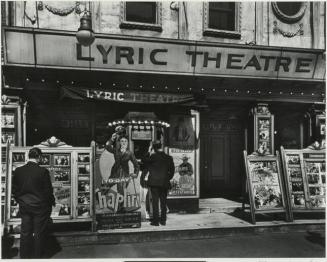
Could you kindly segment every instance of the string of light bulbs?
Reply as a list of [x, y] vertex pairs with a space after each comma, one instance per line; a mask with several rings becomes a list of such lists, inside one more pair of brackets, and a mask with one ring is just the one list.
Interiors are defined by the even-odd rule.
[[[253, 91], [247, 90], [242, 92], [241, 90], [237, 89], [227, 89], [209, 88], [203, 89], [205, 88], [200, 88], [201, 92], [204, 92], [223, 93], [226, 95], [240, 95], [245, 92], [246, 94], [251, 95], [258, 95], [262, 96], [269, 95], [282, 95], [289, 96], [287, 95], [296, 96], [317, 96], [322, 95], [320, 96], [325, 97], [325, 93], [321, 93], [307, 92], [309, 93], [291, 91], [289, 92], [277, 91], [271, 92], [273, 91], [266, 91], [256, 90], [258, 91], [252, 90]], [[27, 77], [25, 79], [26, 82], [31, 82], [31, 78]], [[46, 81], [43, 77], [40, 82], [45, 83]], [[101, 86], [104, 84], [102, 82], [98, 82], [98, 85]], [[116, 83], [112, 83], [112, 86], [115, 87], [118, 85]], [[143, 85], [139, 85], [139, 88], [142, 89], [145, 87]], [[179, 86], [175, 90], [181, 91], [182, 87], [181, 89]], [[71, 81], [70, 84], [73, 85], [75, 84], [75, 81]], [[59, 84], [62, 82], [58, 80], [57, 79], [56, 83]], [[127, 84], [126, 83], [126, 87], [128, 88], [131, 86]], [[153, 89], [158, 87], [152, 86], [152, 90]], [[165, 86], [164, 89], [168, 89], [168, 86]], [[189, 88], [189, 92], [190, 91], [194, 90], [191, 88]], [[182, 91], [186, 91], [186, 88], [185, 90]], [[157, 89], [160, 90], [160, 88]]]
[[149, 120], [139, 121], [133, 120], [129, 121], [123, 120], [118, 120], [107, 123], [109, 124], [107, 125], [110, 127], [120, 126], [118, 125], [127, 126], [131, 125], [134, 126], [156, 126], [163, 127], [167, 128], [170, 127], [170, 124], [164, 121], [157, 121]]

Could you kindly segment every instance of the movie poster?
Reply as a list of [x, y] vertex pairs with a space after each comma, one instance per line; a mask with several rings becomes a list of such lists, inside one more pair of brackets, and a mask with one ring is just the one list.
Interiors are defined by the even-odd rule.
[[71, 158], [70, 154], [64, 153], [52, 153], [50, 154], [46, 153], [42, 155], [41, 165], [49, 170], [54, 192], [56, 206], [52, 208], [52, 212], [51, 216], [54, 217], [67, 216], [71, 215]]
[[140, 186], [136, 179], [130, 178], [123, 178], [111, 179], [109, 178], [107, 182], [103, 183], [100, 188], [97, 188], [95, 192], [95, 205], [97, 214], [108, 213], [122, 213], [135, 211], [140, 208], [140, 197], [139, 188]]
[[195, 137], [196, 133], [195, 115], [172, 115], [170, 119], [169, 142], [169, 155], [173, 157], [175, 168], [175, 173], [173, 178], [171, 181], [171, 189], [168, 194], [169, 196], [184, 197], [196, 196], [197, 192], [196, 183], [197, 179], [196, 168], [196, 141]]
[[[95, 212], [98, 225], [98, 229], [102, 230], [114, 228], [129, 227], [139, 227], [141, 222], [141, 215], [145, 217], [145, 212], [140, 212], [145, 210], [145, 207], [141, 208], [140, 183], [140, 176], [133, 178], [130, 176], [119, 178], [111, 178], [111, 170], [114, 163], [114, 155], [106, 150], [96, 152], [97, 153], [95, 164], [94, 185], [95, 183], [95, 193], [94, 197], [95, 201]], [[131, 175], [134, 171], [133, 166], [129, 160], [129, 172]]]
[[291, 202], [292, 208], [305, 208], [306, 206], [304, 187], [304, 183], [302, 173], [300, 161], [300, 156], [301, 155], [293, 153], [295, 154], [287, 154], [286, 157], [287, 173], [289, 184], [289, 189], [291, 198]]
[[169, 141], [169, 147], [172, 148], [187, 149], [191, 150], [195, 148], [195, 116], [189, 115], [172, 115], [170, 118]]
[[171, 149], [169, 149], [169, 155], [173, 157], [175, 168], [175, 173], [173, 178], [171, 181], [171, 190], [169, 190], [169, 196], [196, 196], [195, 177], [195, 150], [185, 150], [174, 148]]
[[57, 183], [53, 186], [53, 191], [55, 198], [56, 205], [52, 209], [51, 217], [55, 217], [64, 216], [69, 216], [71, 212], [71, 190], [70, 185], [65, 186]]
[[305, 170], [307, 176], [309, 196], [309, 204], [311, 208], [325, 208], [326, 206], [326, 180], [325, 161], [310, 161], [306, 159], [304, 162]]
[[255, 207], [256, 209], [261, 210], [281, 208], [283, 207], [282, 195], [281, 190], [281, 185], [279, 180], [278, 173], [277, 161], [273, 160], [266, 161], [266, 160], [261, 161], [250, 161], [249, 166], [249, 171], [252, 183]]

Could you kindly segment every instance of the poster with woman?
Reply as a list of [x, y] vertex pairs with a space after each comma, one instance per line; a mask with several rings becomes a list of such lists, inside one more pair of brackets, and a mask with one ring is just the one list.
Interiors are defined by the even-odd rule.
[[108, 142], [105, 148], [106, 148], [101, 154], [95, 164], [95, 200], [96, 214], [121, 213], [133, 212], [140, 209], [140, 194], [139, 190], [140, 186], [137, 178], [139, 171], [139, 165], [132, 151], [129, 150], [128, 145], [128, 140], [125, 133], [117, 127], [112, 137]]

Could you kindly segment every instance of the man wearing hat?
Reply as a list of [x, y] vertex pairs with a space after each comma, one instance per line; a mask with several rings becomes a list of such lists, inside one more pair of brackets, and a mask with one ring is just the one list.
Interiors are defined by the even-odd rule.
[[16, 168], [13, 174], [13, 196], [18, 203], [21, 219], [20, 258], [41, 258], [45, 250], [45, 243], [47, 239], [47, 227], [49, 222], [52, 206], [55, 206], [55, 198], [53, 194], [53, 189], [48, 169], [39, 166], [42, 156], [42, 152], [39, 148], [35, 147], [30, 149], [28, 155], [29, 159], [26, 165]]
[[192, 165], [188, 162], [189, 157], [185, 154], [183, 154], [181, 159], [182, 159], [183, 162], [179, 165], [178, 170], [180, 176], [179, 180], [180, 186], [182, 189], [188, 189], [193, 187], [193, 180], [191, 176], [193, 175], [193, 169]]
[[193, 173], [193, 168], [191, 164], [189, 163], [188, 162], [189, 157], [185, 154], [183, 154], [181, 160], [182, 158], [183, 163], [179, 165], [179, 170], [178, 168], [180, 176], [184, 176], [187, 175], [191, 176]]
[[[147, 183], [150, 188], [152, 197], [153, 213], [153, 219], [151, 223], [152, 226], [159, 226], [159, 222], [162, 225], [166, 225], [166, 215], [167, 211], [166, 206], [168, 189], [170, 188], [170, 181], [174, 174], [175, 168], [174, 163], [172, 157], [163, 152], [162, 146], [160, 141], [155, 141], [150, 149], [151, 154], [149, 158], [145, 160], [146, 169], [149, 171], [149, 175]], [[159, 221], [159, 198], [160, 200], [161, 215]], [[154, 151], [153, 153], [152, 148]]]

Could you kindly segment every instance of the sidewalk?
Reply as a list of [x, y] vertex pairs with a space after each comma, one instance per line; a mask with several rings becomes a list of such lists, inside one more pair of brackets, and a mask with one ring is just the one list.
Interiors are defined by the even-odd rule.
[[151, 226], [149, 222], [142, 222], [141, 228], [128, 228], [104, 230], [99, 230], [96, 232], [73, 232], [55, 233], [56, 237], [59, 243], [63, 245], [105, 244], [131, 243], [170, 240], [197, 239], [205, 239], [216, 238], [228, 235], [258, 234], [268, 232], [299, 232], [325, 230], [325, 218], [303, 218], [294, 220], [294, 222], [286, 222], [281, 215], [272, 220], [272, 216], [266, 217], [265, 216], [259, 217], [257, 223], [254, 225], [249, 222], [249, 216], [246, 221], [246, 216], [243, 218], [244, 213], [237, 211], [230, 213], [185, 214], [175, 213], [168, 214], [167, 226]]
[[[317, 231], [325, 231], [325, 217], [323, 213], [317, 214], [312, 213], [308, 214], [296, 215], [294, 222], [285, 222], [285, 214], [256, 215], [257, 224], [253, 225], [250, 221], [250, 215], [249, 211], [245, 212], [241, 211], [241, 203], [223, 199], [212, 199], [201, 203], [199, 213], [194, 214], [186, 213], [169, 213], [167, 216], [167, 222], [166, 226], [151, 226], [149, 221], [143, 221], [140, 228], [127, 228], [100, 230], [96, 232], [86, 231], [66, 231], [53, 233], [61, 246], [100, 244], [134, 243], [141, 242], [147, 242], [169, 240], [198, 239], [205, 239], [216, 238], [228, 235], [258, 234], [268, 232], [294, 232]], [[16, 246], [19, 241], [15, 241]], [[19, 234], [14, 236], [18, 238]]]

